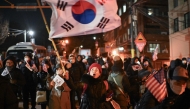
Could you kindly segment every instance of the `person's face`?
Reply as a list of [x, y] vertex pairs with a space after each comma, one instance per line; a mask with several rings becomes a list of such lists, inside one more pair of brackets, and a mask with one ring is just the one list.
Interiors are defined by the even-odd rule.
[[138, 59], [135, 59], [135, 63], [139, 62], [138, 61]]
[[146, 61], [142, 64], [146, 67], [149, 65], [148, 61]]
[[102, 58], [104, 62], [107, 62], [107, 57], [104, 57]]
[[141, 79], [141, 83], [143, 86], [146, 82], [148, 77], [146, 76], [145, 76]]
[[188, 62], [186, 60], [182, 60], [182, 63], [185, 64]]
[[77, 58], [77, 61], [81, 61], [81, 57], [79, 55]]
[[71, 63], [75, 63], [75, 61], [76, 61], [74, 57], [70, 57], [69, 59]]
[[30, 61], [30, 58], [27, 56], [25, 56], [24, 59], [26, 61]]
[[56, 74], [61, 75], [63, 74], [63, 72], [62, 68], [59, 68], [56, 70]]
[[14, 65], [13, 61], [9, 60], [6, 61], [6, 66], [13, 66]]
[[93, 67], [90, 71], [90, 75], [94, 77], [95, 78], [97, 78], [101, 75], [99, 69], [97, 67]]
[[46, 71], [47, 71], [47, 70], [49, 67], [49, 65], [45, 64], [43, 64], [43, 70]]
[[188, 83], [184, 80], [170, 80], [170, 87], [175, 94], [180, 95], [184, 92], [187, 84]]

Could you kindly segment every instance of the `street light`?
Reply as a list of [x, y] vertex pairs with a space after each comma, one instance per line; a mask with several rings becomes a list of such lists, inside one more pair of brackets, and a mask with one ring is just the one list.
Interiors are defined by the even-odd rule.
[[34, 31], [30, 30], [27, 32], [30, 36], [30, 43], [31, 41], [34, 45], [35, 43], [35, 38], [33, 37], [34, 33]]
[[62, 46], [66, 49], [64, 50], [65, 52], [64, 51], [65, 55], [67, 51], [67, 47], [66, 46], [69, 42], [67, 39], [66, 40], [62, 40], [61, 45], [62, 43]]
[[96, 40], [96, 37], [93, 37], [94, 40]]
[[29, 35], [33, 36], [34, 35], [34, 31], [30, 30], [28, 31]]

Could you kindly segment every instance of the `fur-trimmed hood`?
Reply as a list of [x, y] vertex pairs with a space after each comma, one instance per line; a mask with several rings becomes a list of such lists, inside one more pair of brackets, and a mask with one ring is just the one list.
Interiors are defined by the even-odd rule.
[[82, 79], [81, 77], [81, 82], [88, 84], [93, 84], [91, 85], [96, 84], [97, 84], [102, 81], [103, 81], [103, 79], [101, 75], [99, 78], [93, 78], [91, 75], [87, 74], [83, 74]]

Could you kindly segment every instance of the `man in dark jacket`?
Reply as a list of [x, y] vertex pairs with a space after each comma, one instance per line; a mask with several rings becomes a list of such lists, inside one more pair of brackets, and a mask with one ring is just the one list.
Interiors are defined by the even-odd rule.
[[102, 69], [102, 75], [105, 80], [109, 79], [108, 78], [109, 73], [111, 70], [111, 66], [112, 68], [113, 64], [111, 60], [108, 56], [108, 53], [102, 53], [102, 56], [99, 58], [98, 63], [99, 64], [101, 65]]
[[[140, 91], [139, 87], [138, 74], [139, 69], [140, 71], [141, 65], [138, 57], [134, 57], [132, 60], [130, 65], [128, 66], [127, 70], [126, 74], [127, 73], [131, 87], [131, 90], [133, 90], [129, 93], [131, 98], [131, 103], [133, 106], [139, 101], [140, 97], [139, 94], [140, 96], [139, 89]], [[135, 65], [135, 69], [134, 67]]]
[[26, 82], [26, 83], [23, 88], [23, 105], [24, 109], [28, 109], [29, 107], [29, 94], [31, 98], [31, 102], [32, 108], [30, 109], [35, 109], [36, 101], [35, 102], [36, 98], [36, 94], [37, 80], [37, 67], [32, 59], [32, 54], [30, 53], [26, 53], [24, 58], [25, 62], [21, 65], [21, 68], [20, 68], [25, 78]]
[[84, 63], [82, 62], [83, 58], [82, 55], [78, 55], [77, 58], [77, 62], [79, 65], [82, 73], [84, 74], [86, 71], [86, 67]]
[[0, 74], [0, 88], [1, 86], [0, 95], [0, 108], [3, 109], [18, 109], [18, 102], [16, 97], [12, 89], [11, 88], [10, 83], [9, 85], [9, 80], [7, 80], [4, 76], [3, 78]]
[[77, 96], [79, 104], [80, 104], [82, 91], [82, 83], [80, 81], [83, 74], [79, 65], [76, 61], [76, 57], [72, 54], [70, 55], [69, 56], [69, 62], [71, 62], [66, 64], [66, 68], [69, 72], [70, 76], [73, 81], [73, 84], [74, 82], [76, 88], [71, 90], [70, 95], [71, 105], [71, 109], [76, 109], [75, 96], [75, 92], [77, 95]]
[[139, 103], [137, 109], [189, 109], [190, 107], [190, 90], [186, 88], [187, 83], [186, 83], [189, 77], [188, 78], [188, 74], [187, 70], [182, 67], [179, 66], [174, 69], [175, 70], [170, 69], [169, 73], [169, 77], [167, 85], [167, 89], [168, 95], [162, 102], [158, 102], [156, 98], [154, 97], [150, 91], [148, 91], [144, 94]]

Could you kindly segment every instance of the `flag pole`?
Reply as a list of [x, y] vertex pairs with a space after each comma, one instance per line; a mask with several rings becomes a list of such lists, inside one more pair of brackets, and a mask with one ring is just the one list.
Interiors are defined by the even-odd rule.
[[[55, 50], [56, 56], [57, 54], [58, 60], [59, 60], [62, 67], [63, 73], [64, 76], [66, 72], [62, 62], [61, 63], [61, 59], [56, 46], [54, 40], [51, 38], [48, 39], [52, 42], [52, 43]], [[44, 13], [41, 7], [39, 7], [42, 17], [46, 27], [46, 28], [49, 35], [50, 30], [47, 23]], [[38, 6], [42, 6], [41, 5], [39, 1], [40, 0], [37, 0]]]

